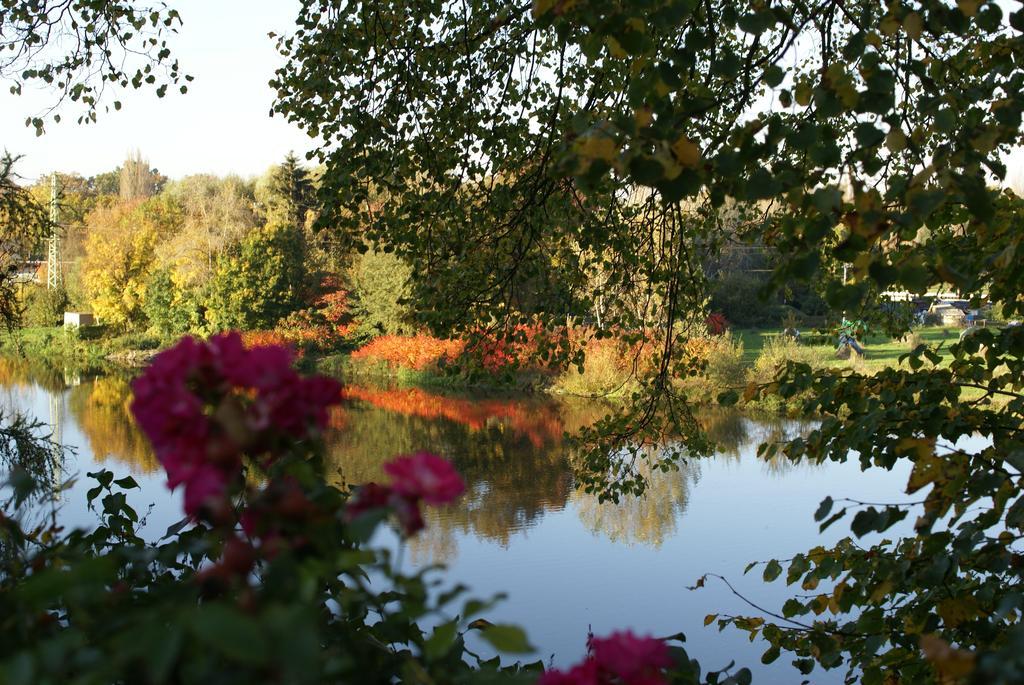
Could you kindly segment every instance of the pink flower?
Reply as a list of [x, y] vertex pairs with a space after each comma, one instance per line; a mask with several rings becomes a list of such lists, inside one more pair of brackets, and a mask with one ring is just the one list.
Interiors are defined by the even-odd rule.
[[194, 517], [206, 506], [216, 503], [223, 499], [226, 492], [227, 480], [223, 471], [208, 465], [203, 465], [194, 470], [190, 475], [185, 483], [184, 507], [186, 513]]
[[415, 499], [422, 499], [429, 504], [440, 505], [451, 503], [464, 492], [465, 488], [463, 481], [449, 462], [437, 455], [427, 452], [418, 452], [411, 455], [399, 457], [385, 464], [383, 469], [391, 477], [393, 489], [404, 496]]
[[391, 508], [395, 513], [403, 533], [407, 536], [413, 535], [425, 526], [419, 506], [418, 500], [401, 494], [389, 487], [370, 482], [361, 486], [346, 506], [346, 519], [352, 520], [368, 512], [385, 508]]
[[385, 486], [370, 482], [361, 486], [348, 502], [345, 509], [346, 517], [350, 520], [374, 510], [380, 509], [390, 506], [390, 499], [392, 495], [392, 490]]
[[288, 445], [278, 438], [311, 439], [328, 423], [327, 407], [340, 401], [340, 383], [324, 377], [301, 378], [292, 367], [292, 353], [284, 347], [267, 346], [246, 350], [237, 332], [216, 335], [203, 344], [188, 336], [155, 357], [144, 373], [132, 382], [133, 395], [132, 411], [168, 475], [168, 485], [172, 488], [185, 485], [185, 510], [195, 517], [210, 498], [227, 496], [227, 486], [240, 471], [242, 454], [261, 455], [268, 445]]
[[565, 672], [554, 669], [545, 672], [537, 681], [536, 685], [598, 685], [599, 681], [596, 663], [592, 659], [588, 659]]
[[418, 502], [414, 499], [403, 496], [397, 493], [393, 493], [390, 502], [396, 513], [400, 525], [405, 535], [409, 536], [413, 535], [424, 528], [425, 524]]
[[662, 669], [670, 667], [673, 663], [667, 647], [663, 641], [649, 637], [639, 637], [628, 631], [616, 632], [605, 638], [596, 638], [592, 639], [593, 659], [600, 671], [616, 676], [626, 685], [653, 685], [667, 682], [661, 673]]

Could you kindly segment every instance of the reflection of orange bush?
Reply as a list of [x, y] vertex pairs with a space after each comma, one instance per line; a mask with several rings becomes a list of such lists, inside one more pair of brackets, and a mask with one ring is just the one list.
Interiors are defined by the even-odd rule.
[[27, 376], [25, 364], [10, 358], [0, 357], [0, 384], [7, 386], [12, 386], [26, 388], [31, 386], [31, 383]]
[[443, 359], [453, 359], [463, 352], [464, 343], [457, 340], [445, 340], [422, 334], [412, 336], [385, 335], [377, 338], [352, 353], [352, 359], [386, 363], [393, 367], [403, 368], [420, 371], [435, 365]]
[[329, 408], [328, 413], [328, 423], [327, 425], [329, 429], [337, 431], [345, 430], [348, 426], [348, 417], [343, 407], [342, 407], [336, 405]]
[[466, 426], [473, 430], [481, 430], [496, 423], [503, 425], [524, 436], [537, 447], [559, 440], [564, 432], [562, 422], [554, 408], [549, 406], [530, 406], [522, 402], [510, 400], [485, 400], [475, 401], [432, 394], [417, 388], [383, 390], [348, 385], [342, 393], [346, 399], [363, 401], [381, 409], [431, 420], [446, 419]]

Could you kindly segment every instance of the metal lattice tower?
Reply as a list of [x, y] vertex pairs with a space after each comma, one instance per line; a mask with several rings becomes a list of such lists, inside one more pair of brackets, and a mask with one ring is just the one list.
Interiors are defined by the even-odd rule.
[[60, 256], [60, 238], [57, 175], [54, 171], [51, 176], [50, 218], [51, 224], [51, 233], [48, 239], [47, 276], [47, 289], [58, 289], [62, 284], [62, 280]]

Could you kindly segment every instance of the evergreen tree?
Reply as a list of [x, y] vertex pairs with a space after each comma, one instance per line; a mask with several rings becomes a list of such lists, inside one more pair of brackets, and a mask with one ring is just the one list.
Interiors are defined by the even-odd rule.
[[294, 153], [289, 153], [283, 163], [272, 168], [262, 185], [259, 199], [263, 206], [268, 220], [284, 222], [301, 228], [305, 225], [308, 212], [314, 208], [313, 199], [314, 189], [309, 173], [300, 163]]

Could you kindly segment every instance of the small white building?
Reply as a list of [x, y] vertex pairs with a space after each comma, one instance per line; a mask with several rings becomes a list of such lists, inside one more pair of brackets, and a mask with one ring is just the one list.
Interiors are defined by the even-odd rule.
[[951, 326], [961, 326], [966, 324], [966, 314], [962, 306], [956, 306], [963, 301], [945, 301], [939, 300], [932, 304], [929, 310], [929, 314], [939, 319], [942, 325]]
[[84, 312], [65, 312], [63, 326], [77, 328], [83, 326], [95, 325], [94, 317], [92, 313]]

